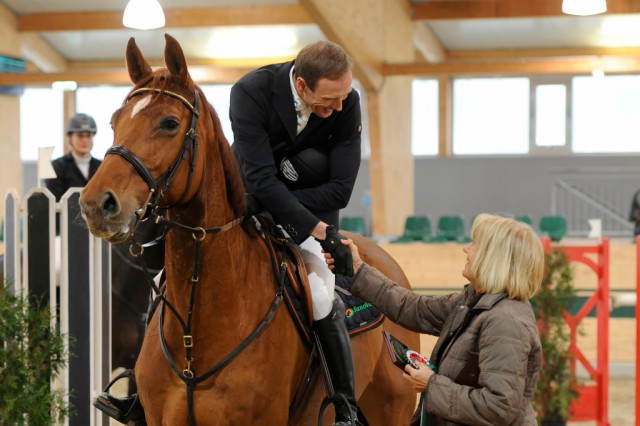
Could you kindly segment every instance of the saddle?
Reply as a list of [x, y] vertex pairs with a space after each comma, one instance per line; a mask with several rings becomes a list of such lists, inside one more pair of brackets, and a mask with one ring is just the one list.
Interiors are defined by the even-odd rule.
[[[311, 295], [306, 268], [298, 247], [268, 217], [257, 215], [253, 217], [255, 228], [264, 240], [272, 261], [275, 266], [274, 270], [283, 270], [277, 266], [286, 263], [286, 275], [283, 280], [283, 298], [303, 341], [312, 351], [308, 366], [290, 409], [292, 414], [297, 412], [301, 404], [305, 401], [317, 372], [317, 352], [314, 346], [315, 341], [311, 327], [313, 320], [313, 313]], [[335, 290], [339, 302], [343, 308], [346, 326], [350, 337], [380, 326], [385, 318], [377, 307], [354, 296], [348, 290], [351, 284], [351, 277], [337, 275]], [[135, 380], [133, 370], [125, 370], [113, 379], [93, 402], [94, 406], [118, 422], [132, 426], [141, 426], [146, 425], [143, 408], [136, 393], [125, 397], [112, 396], [109, 391], [115, 382], [125, 378]], [[151, 318], [158, 303], [158, 297], [151, 302], [147, 318]]]
[[[283, 261], [287, 262], [287, 275], [284, 281], [284, 299], [303, 340], [308, 346], [312, 346], [314, 342], [311, 326], [313, 322], [313, 313], [311, 295], [306, 267], [297, 245], [284, 235], [280, 229], [269, 218], [259, 215], [256, 218], [258, 229], [264, 230], [263, 235], [272, 256], [279, 264]], [[353, 295], [349, 290], [353, 278], [336, 274], [335, 293], [343, 311], [348, 332], [351, 337], [382, 325], [384, 315], [379, 308]]]

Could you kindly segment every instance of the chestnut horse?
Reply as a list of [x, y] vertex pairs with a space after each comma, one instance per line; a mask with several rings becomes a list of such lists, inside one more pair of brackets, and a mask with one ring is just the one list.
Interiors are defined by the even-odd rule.
[[[92, 234], [114, 243], [126, 241], [143, 217], [166, 212], [169, 229], [166, 235], [165, 258], [166, 292], [147, 329], [134, 371], [140, 398], [149, 425], [260, 425], [317, 424], [320, 405], [326, 393], [321, 379], [316, 381], [305, 404], [293, 414], [289, 409], [303, 380], [310, 355], [287, 309], [282, 306], [270, 255], [263, 241], [242, 218], [246, 210], [244, 183], [229, 145], [222, 132], [218, 116], [189, 75], [183, 51], [177, 41], [166, 34], [165, 61], [167, 68], [153, 71], [131, 38], [126, 51], [128, 72], [134, 86], [122, 107], [113, 114], [114, 145], [109, 149], [101, 167], [82, 192], [79, 204]], [[352, 338], [356, 370], [356, 385], [359, 406], [369, 425], [406, 425], [416, 404], [416, 394], [391, 361], [379, 328]], [[348, 234], [360, 247], [365, 260], [402, 285], [409, 286], [401, 269], [381, 248], [363, 237]], [[419, 336], [386, 320], [382, 327], [412, 347], [419, 348]], [[326, 421], [332, 418], [332, 408], [323, 416]]]

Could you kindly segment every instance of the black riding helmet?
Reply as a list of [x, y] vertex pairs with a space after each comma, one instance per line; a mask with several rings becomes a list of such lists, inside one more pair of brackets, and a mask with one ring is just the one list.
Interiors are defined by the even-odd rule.
[[82, 113], [77, 113], [68, 120], [67, 127], [67, 133], [68, 135], [72, 133], [90, 132], [93, 134], [97, 134], [97, 128], [95, 120], [90, 116], [86, 114]]

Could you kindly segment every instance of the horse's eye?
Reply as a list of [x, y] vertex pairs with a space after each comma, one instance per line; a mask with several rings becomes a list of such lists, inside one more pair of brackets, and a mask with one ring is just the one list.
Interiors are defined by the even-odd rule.
[[174, 130], [178, 128], [179, 126], [179, 121], [174, 118], [164, 118], [159, 126], [163, 129], [170, 130]]

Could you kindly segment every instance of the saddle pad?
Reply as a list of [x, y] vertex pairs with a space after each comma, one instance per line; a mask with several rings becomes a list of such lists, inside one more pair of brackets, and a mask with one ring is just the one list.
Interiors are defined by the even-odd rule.
[[[380, 309], [370, 303], [366, 302], [350, 293], [347, 289], [351, 283], [351, 278], [337, 274], [336, 279], [335, 294], [340, 297], [345, 315], [345, 323], [350, 336], [352, 337], [380, 326], [384, 320], [384, 316]], [[303, 339], [307, 344], [311, 344], [311, 339], [312, 333], [310, 324], [301, 300], [292, 288], [288, 275], [285, 280], [284, 297], [285, 302], [295, 321], [294, 321]]]
[[341, 275], [336, 275], [336, 282], [335, 293], [342, 299], [345, 309], [345, 322], [351, 337], [361, 333], [380, 326], [384, 319], [384, 315], [378, 307], [357, 297], [349, 292], [348, 289], [350, 287], [352, 279], [349, 277]]

